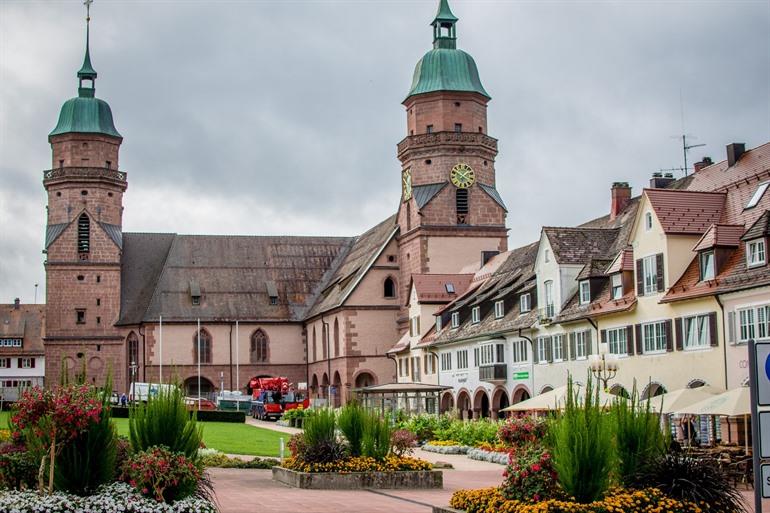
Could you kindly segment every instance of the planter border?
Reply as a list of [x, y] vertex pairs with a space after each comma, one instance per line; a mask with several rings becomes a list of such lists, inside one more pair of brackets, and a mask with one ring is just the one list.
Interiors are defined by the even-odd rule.
[[439, 470], [429, 470], [382, 472], [322, 472], [310, 473], [296, 471], [275, 465], [272, 469], [272, 476], [273, 480], [295, 488], [310, 489], [343, 490], [370, 489], [443, 489], [443, 472]]

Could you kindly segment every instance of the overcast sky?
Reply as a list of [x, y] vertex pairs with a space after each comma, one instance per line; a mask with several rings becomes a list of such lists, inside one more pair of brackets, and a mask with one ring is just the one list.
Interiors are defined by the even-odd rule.
[[[432, 46], [430, 26], [438, 0], [261, 1], [97, 0], [92, 6], [91, 57], [98, 74], [97, 96], [108, 101], [123, 142], [119, 161], [130, 182], [125, 199], [124, 231], [230, 234], [358, 235], [396, 210], [400, 196], [400, 169], [395, 144], [406, 135], [406, 117], [401, 103], [409, 88], [415, 63]], [[656, 170], [682, 166], [682, 103], [685, 131], [705, 146], [691, 151], [690, 163], [705, 155], [723, 161], [728, 142], [744, 142], [751, 148], [770, 141], [770, 5], [769, 1], [591, 2], [572, 1], [451, 0], [452, 9], [458, 17], [458, 46], [475, 57], [484, 86], [494, 99], [489, 105], [489, 134], [500, 139], [496, 183], [509, 209], [510, 247], [536, 240], [542, 225], [573, 225], [607, 213], [612, 181], [629, 181], [637, 194]], [[40, 284], [38, 302], [44, 301], [43, 245], [46, 201], [41, 178], [52, 162], [47, 136], [56, 123], [61, 103], [76, 94], [75, 73], [83, 61], [85, 11], [80, 1], [0, 0], [0, 303], [33, 300], [35, 282]]]

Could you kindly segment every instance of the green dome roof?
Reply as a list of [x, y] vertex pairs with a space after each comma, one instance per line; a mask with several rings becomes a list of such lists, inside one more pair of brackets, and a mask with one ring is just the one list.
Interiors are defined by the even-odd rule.
[[414, 95], [438, 91], [451, 91], [474, 92], [491, 99], [481, 83], [475, 61], [467, 52], [453, 48], [434, 48], [425, 54], [416, 65], [413, 77], [413, 81], [407, 98]]
[[96, 133], [116, 137], [121, 137], [114, 125], [111, 109], [106, 101], [93, 97], [84, 97], [80, 96], [67, 100], [62, 107], [57, 125], [48, 136], [53, 136], [68, 133]]

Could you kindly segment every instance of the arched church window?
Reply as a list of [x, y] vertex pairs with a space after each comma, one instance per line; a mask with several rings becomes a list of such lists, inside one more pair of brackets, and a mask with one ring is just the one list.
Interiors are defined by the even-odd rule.
[[334, 326], [334, 356], [336, 357], [340, 356], [340, 336], [338, 319], [335, 317]]
[[269, 340], [265, 332], [261, 329], [257, 329], [253, 334], [251, 338], [250, 349], [250, 363], [260, 363], [269, 361]]
[[329, 326], [327, 323], [323, 323], [322, 328], [322, 359], [328, 359], [329, 330]]
[[317, 344], [316, 329], [314, 325], [313, 329], [312, 340], [312, 361], [316, 361], [317, 359]]
[[390, 277], [387, 277], [384, 282], [384, 298], [396, 298], [396, 289], [394, 280]]
[[193, 351], [194, 363], [201, 362], [199, 363], [208, 364], [212, 363], [212, 338], [208, 331], [203, 327], [199, 332], [197, 332], [193, 338]]
[[128, 336], [127, 341], [127, 363], [129, 367], [139, 364], [139, 342], [136, 333], [132, 331]]
[[463, 225], [468, 224], [469, 202], [469, 198], [468, 189], [464, 188], [456, 188], [456, 202], [457, 224]]
[[84, 212], [79, 216], [77, 226], [77, 245], [78, 253], [82, 254], [90, 252], [90, 220], [87, 214]]

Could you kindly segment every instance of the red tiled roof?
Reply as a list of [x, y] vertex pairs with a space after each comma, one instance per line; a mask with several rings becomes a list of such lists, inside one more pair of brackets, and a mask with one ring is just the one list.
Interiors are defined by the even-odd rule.
[[736, 247], [739, 245], [741, 236], [744, 231], [744, 225], [736, 225], [714, 224], [706, 231], [693, 249], [693, 251], [698, 251], [715, 247]]
[[713, 224], [719, 222], [724, 205], [726, 194], [722, 193], [684, 191], [680, 190], [655, 189], [645, 189], [644, 192], [647, 196], [666, 234], [702, 234]]
[[392, 348], [387, 351], [388, 354], [397, 353], [408, 348], [410, 343], [410, 338], [408, 330]]
[[424, 347], [428, 346], [435, 340], [437, 335], [436, 330], [435, 323], [431, 328], [421, 339], [414, 347]]
[[623, 271], [634, 271], [633, 248], [626, 248], [617, 255], [605, 273], [608, 275]]
[[[473, 278], [474, 274], [412, 274], [413, 285], [416, 290], [419, 303], [444, 303], [452, 301], [463, 294], [467, 289]], [[454, 293], [447, 292], [446, 284], [452, 284], [454, 287]]]

